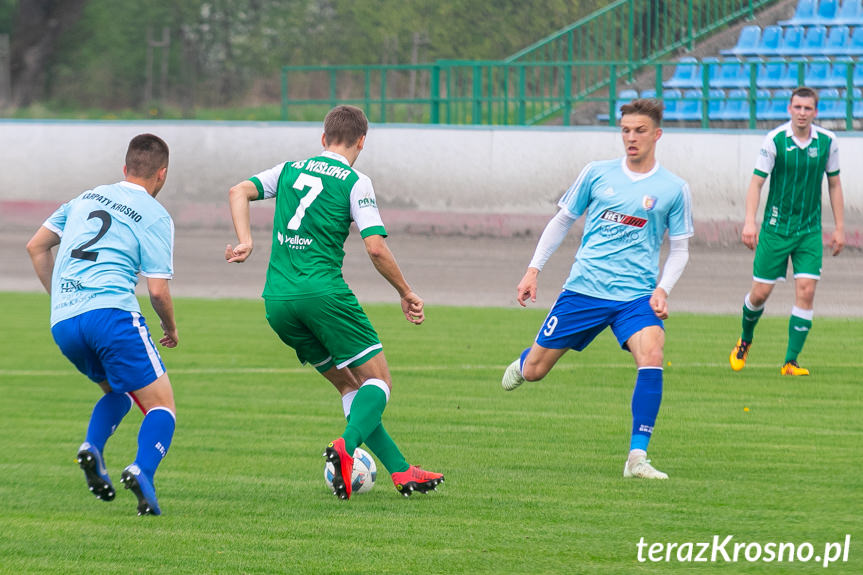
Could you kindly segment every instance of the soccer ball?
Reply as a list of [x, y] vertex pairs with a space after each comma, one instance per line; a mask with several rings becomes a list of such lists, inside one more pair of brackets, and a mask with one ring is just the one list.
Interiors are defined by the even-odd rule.
[[[352, 474], [352, 493], [355, 494], [368, 492], [373, 488], [377, 474], [375, 461], [368, 452], [358, 447], [354, 452], [353, 456], [354, 462]], [[326, 462], [324, 470], [324, 478], [327, 486], [332, 492], [333, 486], [332, 481], [335, 471], [333, 464], [330, 462]]]

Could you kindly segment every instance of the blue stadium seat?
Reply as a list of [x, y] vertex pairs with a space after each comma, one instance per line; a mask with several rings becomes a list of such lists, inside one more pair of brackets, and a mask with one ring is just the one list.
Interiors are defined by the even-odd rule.
[[701, 121], [703, 106], [702, 98], [703, 94], [700, 88], [686, 90], [683, 94], [683, 98], [681, 108], [681, 119], [688, 121]]
[[801, 44], [799, 52], [801, 55], [822, 56], [824, 53], [827, 35], [826, 27], [822, 25], [816, 25], [806, 29], [805, 35]]
[[714, 88], [709, 90], [708, 111], [709, 119], [719, 119], [723, 111], [726, 101], [727, 94], [724, 90], [718, 88]]
[[816, 12], [817, 10], [817, 4], [816, 0], [799, 0], [794, 16], [788, 20], [777, 22], [783, 26], [787, 26], [808, 25], [817, 22]]
[[664, 110], [663, 117], [672, 121], [683, 120], [681, 112], [682, 104], [681, 100], [682, 96], [680, 90], [674, 89], [664, 89], [663, 94]]
[[701, 86], [702, 82], [700, 74], [700, 67], [696, 58], [692, 57], [685, 57], [680, 59], [671, 78], [670, 78], [663, 83], [664, 87], [673, 88], [682, 88], [697, 87]]
[[645, 99], [652, 99], [656, 98], [656, 91], [653, 89], [645, 89], [640, 92], [640, 96], [638, 97]]
[[817, 20], [822, 23], [828, 22], [832, 22], [836, 17], [839, 3], [838, 0], [819, 0], [816, 15]]
[[788, 87], [795, 87], [805, 84], [805, 74], [807, 67], [806, 63], [808, 59], [799, 57], [788, 61]]
[[853, 86], [863, 86], [863, 62], [857, 60], [855, 62], [853, 74]]
[[756, 119], [766, 119], [764, 117], [769, 108], [771, 100], [771, 94], [770, 90], [764, 89], [758, 89], [756, 93]]
[[817, 0], [799, 0], [794, 14], [791, 19], [778, 22], [779, 25], [784, 26], [791, 26], [809, 24], [814, 23], [816, 18], [817, 4]]
[[704, 57], [701, 61], [701, 74], [706, 73], [708, 78], [708, 85], [713, 86], [719, 76], [720, 70], [720, 59], [715, 57]]
[[761, 32], [761, 28], [756, 25], [750, 25], [744, 27], [741, 31], [735, 48], [722, 50], [719, 52], [724, 55], [736, 55], [740, 56], [753, 55], [758, 53], [757, 49], [760, 40]]
[[822, 119], [835, 119], [846, 118], [844, 102], [840, 99], [838, 90], [834, 88], [828, 88], [819, 91], [818, 113], [818, 117]]
[[853, 103], [852, 114], [855, 119], [863, 118], [863, 91], [857, 87], [852, 90], [852, 97]]
[[740, 62], [736, 60], [727, 60], [720, 63], [718, 75], [710, 85], [722, 88], [731, 88], [749, 86], [749, 68], [745, 66]]
[[768, 108], [759, 119], [770, 120], [787, 120], [789, 117], [788, 108], [792, 91], [789, 89], [781, 89], [773, 91]]
[[778, 50], [783, 34], [783, 27], [776, 25], [771, 25], [766, 27], [765, 27], [761, 35], [759, 43], [756, 50], [756, 53], [763, 56], [769, 56], [778, 54]]
[[848, 26], [842, 26], [834, 26], [829, 29], [825, 45], [822, 53], [825, 55], [846, 55], [850, 42], [850, 32]]
[[777, 50], [777, 54], [785, 56], [799, 55], [804, 35], [804, 28], [801, 26], [791, 26], [785, 28], [782, 39]]
[[847, 77], [849, 66], [854, 60], [849, 57], [841, 57], [833, 60], [833, 63], [829, 74], [824, 85], [827, 87], [835, 87], [839, 88], [847, 86]]
[[863, 26], [858, 26], [851, 31], [851, 36], [846, 54], [856, 56], [863, 56]]
[[749, 119], [749, 110], [748, 91], [741, 89], [735, 89], [728, 92], [726, 103], [718, 115], [718, 119], [731, 121], [744, 120]]
[[826, 87], [831, 70], [831, 65], [829, 61], [825, 60], [820, 60], [809, 63], [806, 68], [804, 84], [810, 87], [817, 88]]
[[757, 87], [768, 88], [784, 88], [796, 86], [797, 83], [795, 78], [791, 76], [788, 65], [784, 59], [773, 59], [767, 61], [759, 67], [759, 72], [756, 81]]
[[863, 24], [863, 4], [861, 4], [861, 0], [843, 0], [843, 1], [833, 21], [836, 24], [852, 25]]

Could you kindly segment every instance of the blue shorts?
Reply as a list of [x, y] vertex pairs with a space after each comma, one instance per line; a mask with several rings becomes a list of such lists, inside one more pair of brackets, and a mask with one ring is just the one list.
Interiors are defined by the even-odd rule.
[[663, 321], [658, 318], [650, 306], [648, 295], [629, 301], [617, 301], [598, 298], [563, 290], [549, 313], [536, 339], [536, 344], [549, 349], [564, 349], [571, 348], [579, 352], [587, 347], [600, 332], [610, 326], [621, 347], [627, 349], [626, 342], [632, 335], [649, 326], [658, 326], [664, 329]]
[[119, 392], [131, 392], [142, 388], [152, 383], [165, 372], [165, 367], [151, 338], [143, 316], [139, 313], [112, 308], [92, 310], [56, 323], [51, 330], [55, 341], [64, 355], [75, 365], [78, 370], [98, 384], [107, 380], [112, 390]]

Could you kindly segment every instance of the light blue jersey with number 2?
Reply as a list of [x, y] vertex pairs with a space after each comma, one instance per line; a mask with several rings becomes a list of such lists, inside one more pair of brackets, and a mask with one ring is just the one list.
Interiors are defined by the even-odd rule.
[[660, 248], [666, 231], [671, 239], [683, 239], [693, 236], [690, 192], [686, 182], [657, 164], [648, 173], [635, 173], [628, 169], [624, 158], [589, 163], [559, 202], [559, 207], [566, 209], [574, 219], [586, 212], [583, 238], [569, 277], [564, 285], [564, 289], [607, 300], [630, 301], [652, 293], [656, 286], [659, 273]]
[[146, 277], [171, 279], [173, 275], [174, 226], [170, 216], [163, 206], [141, 186], [124, 181], [114, 184], [97, 187], [60, 206], [42, 225], [62, 237], [53, 270], [51, 296], [51, 325], [90, 310], [110, 308], [141, 312], [135, 293], [138, 273]]

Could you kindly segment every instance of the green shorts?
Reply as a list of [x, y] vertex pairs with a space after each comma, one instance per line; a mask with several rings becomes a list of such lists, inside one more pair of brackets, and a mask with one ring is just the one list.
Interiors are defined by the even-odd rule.
[[322, 373], [333, 367], [340, 368], [360, 366], [382, 351], [382, 347], [379, 338], [353, 293], [348, 292], [291, 300], [266, 299], [266, 317], [271, 327], [283, 342], [294, 349], [298, 358], [303, 364], [309, 363]]
[[753, 265], [753, 279], [758, 282], [771, 284], [776, 282], [785, 280], [789, 258], [791, 259], [794, 277], [802, 277], [820, 279], [821, 273], [823, 248], [822, 241], [822, 235], [820, 231], [789, 237], [779, 235], [762, 229], [760, 232]]

